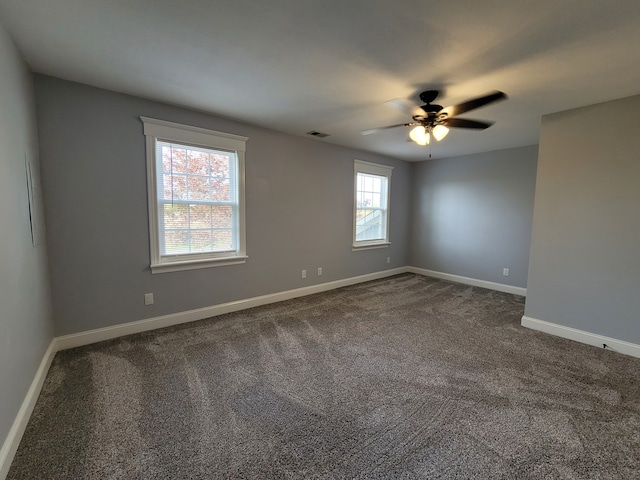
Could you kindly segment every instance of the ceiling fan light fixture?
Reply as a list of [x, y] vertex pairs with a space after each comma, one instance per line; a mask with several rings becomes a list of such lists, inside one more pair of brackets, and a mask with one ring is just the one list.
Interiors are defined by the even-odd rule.
[[429, 144], [430, 142], [430, 136], [427, 132], [424, 137], [422, 137], [417, 141], [416, 142], [418, 145], [425, 146]]
[[433, 133], [434, 138], [438, 141], [442, 140], [448, 133], [449, 129], [443, 125], [436, 125], [433, 129], [432, 133]]
[[419, 125], [410, 131], [409, 135], [411, 139], [415, 142], [420, 145], [425, 145], [429, 144], [430, 139], [430, 135], [426, 131], [425, 126]]

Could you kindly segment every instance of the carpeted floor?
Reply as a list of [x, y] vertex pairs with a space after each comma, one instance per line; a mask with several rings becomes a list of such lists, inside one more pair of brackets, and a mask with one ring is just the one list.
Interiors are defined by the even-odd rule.
[[61, 352], [56, 356], [8, 477], [12, 479], [283, 479], [411, 479], [415, 478], [562, 479], [640, 478], [640, 360], [519, 327], [525, 300], [512, 295], [406, 274], [197, 322]]

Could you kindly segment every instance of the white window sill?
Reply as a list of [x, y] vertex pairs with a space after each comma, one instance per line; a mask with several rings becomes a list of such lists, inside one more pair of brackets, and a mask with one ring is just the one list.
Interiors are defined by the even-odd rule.
[[228, 257], [211, 259], [196, 260], [192, 260], [180, 262], [153, 264], [150, 266], [152, 274], [198, 269], [231, 265], [242, 264], [246, 263], [247, 256], [236, 256], [232, 257]]
[[352, 247], [352, 251], [356, 251], [373, 249], [386, 248], [392, 243], [389, 242], [382, 242], [378, 243], [373, 243], [369, 244], [359, 245], [354, 244]]

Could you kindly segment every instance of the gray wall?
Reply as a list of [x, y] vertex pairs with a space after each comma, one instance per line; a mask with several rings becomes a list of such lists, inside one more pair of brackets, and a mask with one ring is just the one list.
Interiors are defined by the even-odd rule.
[[640, 96], [628, 98], [555, 114], [543, 117], [538, 168], [526, 307], [525, 316], [640, 344], [640, 317], [638, 303], [640, 288], [640, 152]]
[[5, 439], [52, 337], [51, 313], [46, 264], [46, 250], [44, 242], [34, 248], [32, 244], [25, 167], [25, 154], [37, 165], [37, 141], [31, 76], [1, 24], [0, 27], [0, 226], [0, 446]]
[[[410, 258], [411, 266], [519, 287], [526, 287], [537, 158], [537, 145], [464, 156], [431, 160], [413, 165], [411, 249]], [[501, 270], [510, 267], [510, 276], [504, 277]]]
[[[317, 140], [287, 135], [230, 120], [44, 76], [35, 76], [37, 107], [49, 248], [54, 315], [57, 335], [73, 333], [385, 270], [407, 265], [407, 226], [409, 215], [410, 164], [373, 154], [351, 150]], [[149, 268], [149, 248], [144, 137], [140, 115], [247, 136], [246, 171], [247, 259], [247, 264], [151, 275]], [[389, 248], [352, 252], [353, 159], [392, 165], [390, 236], [392, 244]], [[154, 292], [155, 305], [144, 307], [143, 293]], [[308, 279], [301, 279], [301, 269], [308, 269]], [[317, 267], [323, 267], [323, 277], [316, 276]]]

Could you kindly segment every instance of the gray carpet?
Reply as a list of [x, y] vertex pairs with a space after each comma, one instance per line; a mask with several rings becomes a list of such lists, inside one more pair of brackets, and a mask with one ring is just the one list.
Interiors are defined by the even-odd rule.
[[9, 474], [9, 479], [211, 479], [216, 478], [278, 479], [551, 478], [640, 478], [640, 360], [520, 328], [524, 300], [512, 295], [406, 274], [197, 322], [61, 352], [57, 354]]

